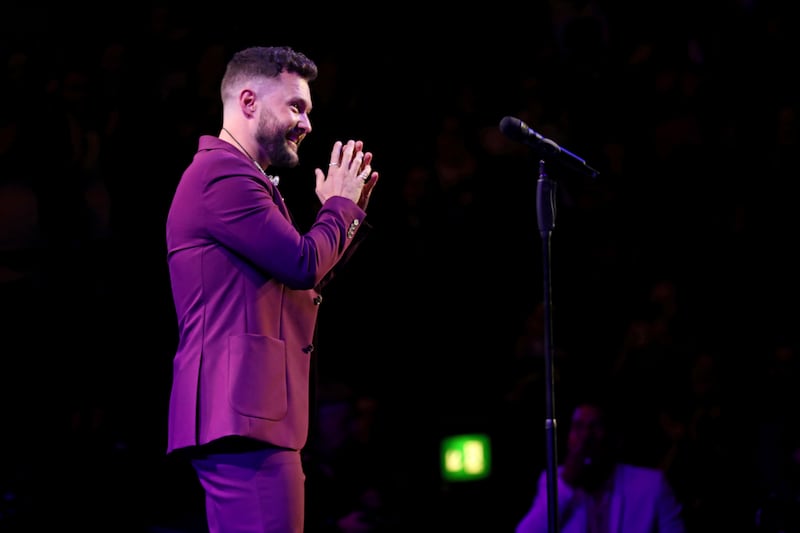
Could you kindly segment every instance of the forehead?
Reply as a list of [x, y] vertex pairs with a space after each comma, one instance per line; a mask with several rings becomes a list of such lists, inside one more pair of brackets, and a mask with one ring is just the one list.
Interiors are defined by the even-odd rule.
[[603, 422], [603, 414], [601, 409], [596, 406], [588, 405], [579, 405], [574, 411], [572, 418], [573, 422], [592, 423], [598, 423]]
[[259, 85], [259, 92], [263, 92], [264, 96], [271, 99], [275, 99], [288, 102], [301, 103], [306, 107], [306, 111], [310, 111], [311, 105], [311, 97], [309, 83], [299, 75], [294, 73], [283, 72], [277, 77], [263, 79]]

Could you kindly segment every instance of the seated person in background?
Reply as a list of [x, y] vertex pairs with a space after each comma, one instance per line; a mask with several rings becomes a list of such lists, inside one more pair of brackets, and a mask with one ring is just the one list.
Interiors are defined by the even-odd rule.
[[[609, 413], [601, 402], [587, 401], [577, 404], [573, 410], [566, 445], [566, 455], [558, 470], [557, 494], [558, 502], [557, 526], [560, 533], [685, 533], [682, 507], [663, 472], [657, 469], [624, 463], [620, 458], [618, 435], [608, 417]], [[530, 508], [516, 527], [516, 533], [547, 533], [549, 525], [548, 510], [547, 476], [544, 470], [539, 478], [537, 491]]]

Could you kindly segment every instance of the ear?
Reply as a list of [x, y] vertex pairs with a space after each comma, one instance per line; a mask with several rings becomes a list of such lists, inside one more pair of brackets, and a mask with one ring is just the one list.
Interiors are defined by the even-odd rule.
[[239, 98], [240, 107], [244, 115], [248, 118], [252, 118], [255, 113], [256, 105], [256, 97], [255, 92], [250, 89], [245, 89], [241, 91]]

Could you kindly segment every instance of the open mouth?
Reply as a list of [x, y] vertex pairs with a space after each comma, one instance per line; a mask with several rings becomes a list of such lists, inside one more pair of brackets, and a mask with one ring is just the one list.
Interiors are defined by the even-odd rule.
[[305, 136], [304, 134], [300, 134], [293, 132], [288, 135], [287, 136], [287, 140], [293, 143], [297, 147], [299, 147], [300, 143], [301, 143]]

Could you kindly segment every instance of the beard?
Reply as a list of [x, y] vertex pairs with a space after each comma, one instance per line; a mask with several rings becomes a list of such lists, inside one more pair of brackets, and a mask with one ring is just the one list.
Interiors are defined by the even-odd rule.
[[298, 165], [299, 158], [296, 152], [290, 149], [287, 141], [285, 129], [281, 127], [276, 118], [269, 110], [265, 110], [260, 114], [256, 138], [258, 145], [265, 150], [270, 162], [270, 165], [285, 168], [292, 168]]

